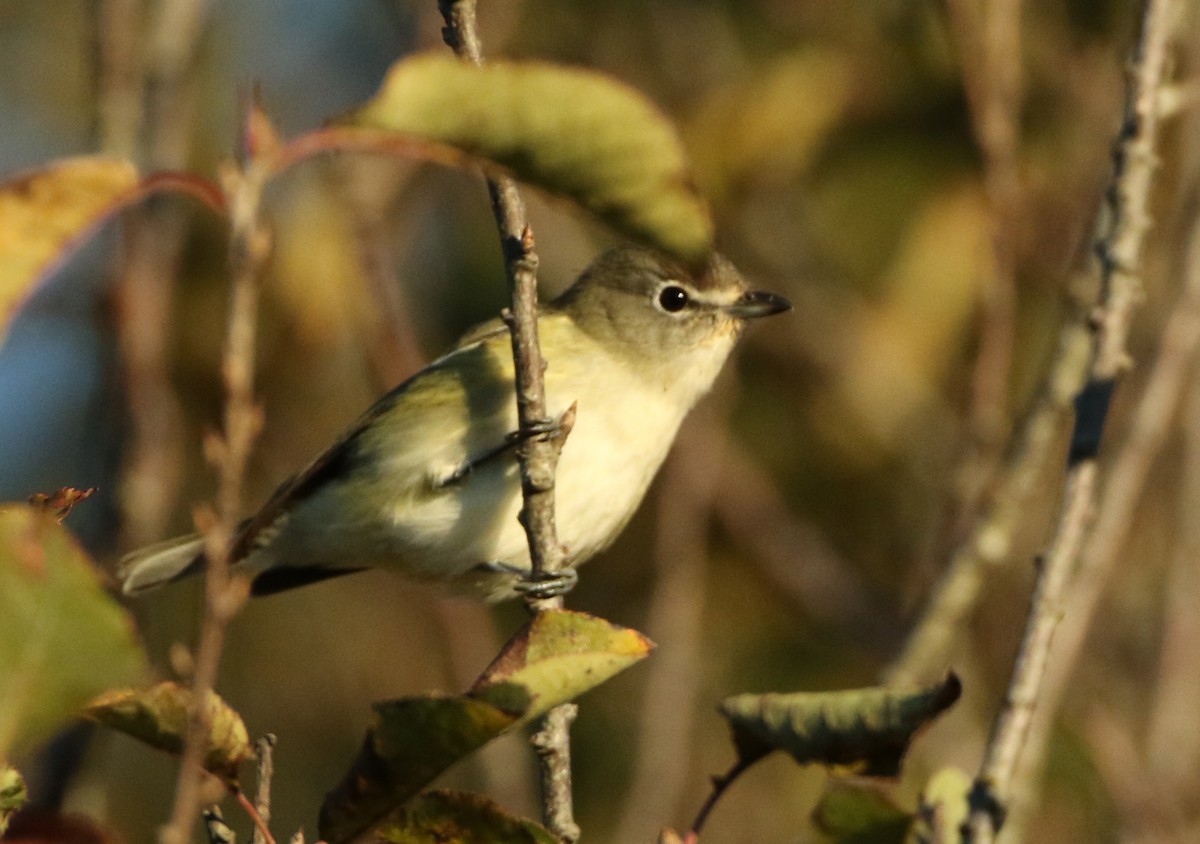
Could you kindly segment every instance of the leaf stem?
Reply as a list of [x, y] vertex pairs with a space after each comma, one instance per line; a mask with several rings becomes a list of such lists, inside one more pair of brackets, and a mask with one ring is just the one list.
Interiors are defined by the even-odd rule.
[[761, 757], [741, 758], [723, 775], [712, 777], [713, 788], [695, 817], [684, 840], [685, 844], [696, 844], [699, 840], [699, 836], [708, 817], [718, 801], [738, 777]]

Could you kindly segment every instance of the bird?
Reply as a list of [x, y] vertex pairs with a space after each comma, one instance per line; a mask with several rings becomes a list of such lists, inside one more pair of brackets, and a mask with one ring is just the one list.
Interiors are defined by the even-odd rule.
[[[251, 595], [266, 595], [363, 569], [382, 568], [420, 580], [446, 583], [452, 591], [495, 602], [528, 592], [531, 567], [527, 537], [517, 517], [522, 505], [517, 410], [509, 328], [498, 317], [468, 331], [452, 349], [379, 399], [331, 446], [274, 492], [260, 510], [237, 527], [229, 551], [231, 570], [249, 578]], [[575, 416], [558, 461], [554, 493], [556, 520], [564, 561], [563, 588], [573, 585], [575, 568], [611, 544], [631, 518], [668, 453], [686, 414], [711, 388], [748, 321], [790, 310], [790, 302], [775, 294], [750, 289], [732, 263], [716, 252], [698, 272], [646, 247], [619, 246], [599, 255], [566, 291], [539, 310], [538, 329], [544, 360], [546, 406], [552, 420]], [[136, 595], [201, 571], [205, 564], [203, 537], [191, 534], [128, 554], [117, 568], [124, 594]]]

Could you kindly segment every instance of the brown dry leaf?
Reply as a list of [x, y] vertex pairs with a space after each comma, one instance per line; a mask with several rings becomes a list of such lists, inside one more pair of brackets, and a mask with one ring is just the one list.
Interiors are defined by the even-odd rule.
[[0, 341], [16, 311], [38, 282], [63, 255], [96, 224], [121, 204], [138, 185], [138, 173], [129, 161], [98, 156], [90, 156], [64, 160], [39, 170], [20, 175], [0, 186]]

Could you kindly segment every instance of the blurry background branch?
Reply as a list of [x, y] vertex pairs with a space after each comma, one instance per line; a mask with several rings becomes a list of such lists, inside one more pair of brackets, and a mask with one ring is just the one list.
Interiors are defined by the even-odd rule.
[[1115, 153], [1114, 186], [1110, 195], [1111, 219], [1096, 246], [1101, 260], [1100, 306], [1094, 317], [1095, 335], [1087, 382], [1076, 398], [1076, 416], [1063, 499], [1054, 538], [1040, 565], [1028, 621], [1014, 671], [973, 791], [969, 839], [976, 844], [992, 841], [1011, 799], [1020, 754], [1026, 747], [1035, 709], [1053, 704], [1044, 698], [1046, 670], [1057, 629], [1067, 607], [1068, 587], [1076, 581], [1076, 562], [1087, 538], [1098, 491], [1098, 451], [1116, 380], [1129, 366], [1127, 342], [1134, 309], [1143, 297], [1142, 254], [1145, 236], [1151, 224], [1149, 212], [1150, 191], [1158, 164], [1159, 90], [1168, 74], [1167, 61], [1182, 9], [1171, 0], [1148, 0], [1126, 105], [1126, 117]]

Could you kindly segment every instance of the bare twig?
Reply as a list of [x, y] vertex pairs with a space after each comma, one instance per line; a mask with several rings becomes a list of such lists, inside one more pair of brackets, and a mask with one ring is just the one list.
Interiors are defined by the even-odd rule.
[[[1054, 654], [1048, 666], [1039, 703], [1021, 763], [1023, 788], [1015, 789], [1012, 802], [1018, 826], [1034, 801], [1026, 791], [1038, 782], [1056, 713], [1086, 641], [1087, 635], [1131, 527], [1135, 507], [1145, 491], [1154, 459], [1162, 451], [1200, 345], [1200, 218], [1191, 233], [1184, 288], [1164, 330], [1161, 348], [1151, 371], [1126, 443], [1113, 463], [1093, 531], [1082, 554], [1079, 573], [1072, 584]], [[1175, 734], [1168, 739], [1172, 752], [1161, 758], [1182, 759], [1180, 742], [1188, 740]], [[1190, 638], [1184, 646], [1190, 662], [1192, 647]]]
[[945, 663], [964, 619], [978, 603], [987, 570], [1008, 561], [1014, 534], [1029, 500], [1037, 490], [1073, 396], [1083, 383], [1090, 351], [1090, 335], [1083, 320], [1071, 320], [1061, 330], [1055, 355], [1034, 406], [1022, 425], [1015, 448], [987, 508], [977, 518], [966, 541], [956, 549], [928, 607], [906, 641], [903, 650], [884, 673], [886, 682], [906, 683], [916, 682], [945, 670]]
[[275, 735], [267, 733], [256, 742], [255, 749], [257, 759], [256, 780], [256, 790], [254, 808], [262, 827], [256, 825], [253, 837], [253, 844], [267, 844], [270, 837], [268, 827], [271, 815], [271, 787], [273, 775], [273, 752], [276, 741]]
[[1126, 342], [1133, 313], [1142, 295], [1140, 260], [1143, 241], [1150, 224], [1147, 207], [1154, 172], [1158, 122], [1157, 101], [1178, 9], [1173, 0], [1149, 0], [1136, 58], [1125, 122], [1116, 154], [1111, 227], [1098, 242], [1101, 261], [1101, 305], [1095, 317], [1096, 334], [1087, 383], [1076, 399], [1076, 423], [1072, 440], [1068, 475], [1054, 539], [1042, 563], [1023, 640], [1003, 706], [997, 718], [973, 792], [969, 831], [973, 844], [992, 841], [1011, 794], [1018, 758], [1026, 743], [1034, 709], [1039, 702], [1052, 645], [1063, 610], [1066, 590], [1085, 539], [1097, 489], [1097, 452], [1115, 382], [1128, 365]]
[[709, 815], [716, 804], [726, 791], [741, 774], [754, 763], [740, 758], [724, 775], [712, 777], [713, 788], [698, 812], [690, 827], [684, 839], [685, 844], [696, 844]]
[[[556, 420], [548, 419], [543, 380], [545, 366], [537, 331], [537, 261], [532, 233], [526, 221], [525, 206], [514, 181], [503, 177], [487, 180], [493, 211], [498, 226], [512, 295], [512, 309], [504, 315], [512, 336], [519, 429], [524, 434], [551, 427]], [[554, 474], [565, 433], [558, 436], [526, 436], [519, 451], [523, 501], [520, 519], [529, 541], [533, 583], [560, 570], [563, 552], [557, 538], [554, 511]], [[539, 759], [544, 822], [553, 832], [571, 843], [579, 837], [579, 829], [574, 820], [571, 781], [569, 729], [577, 710], [573, 704], [563, 704], [545, 715], [532, 741]], [[482, 51], [475, 24], [475, 0], [438, 0], [446, 25], [442, 32], [447, 43], [463, 61], [482, 65]], [[561, 595], [552, 598], [530, 599], [533, 612], [563, 607]]]
[[197, 510], [197, 523], [204, 534], [206, 559], [205, 606], [192, 686], [192, 704], [171, 821], [161, 834], [162, 844], [182, 844], [197, 810], [202, 758], [207, 729], [203, 704], [217, 677], [226, 626], [247, 595], [247, 583], [231, 578], [229, 571], [229, 548], [240, 515], [243, 481], [250, 450], [262, 425], [262, 413], [253, 396], [256, 326], [259, 284], [270, 248], [270, 234], [261, 217], [262, 190], [272, 169], [264, 158], [252, 156], [243, 168], [229, 166], [224, 174], [225, 190], [230, 199], [232, 296], [223, 368], [226, 398], [223, 434], [208, 437], [205, 449], [219, 476], [215, 506]]

